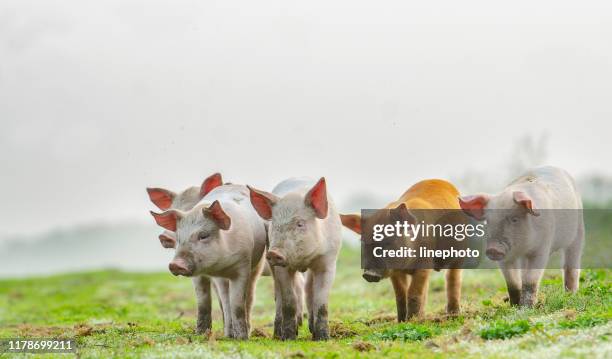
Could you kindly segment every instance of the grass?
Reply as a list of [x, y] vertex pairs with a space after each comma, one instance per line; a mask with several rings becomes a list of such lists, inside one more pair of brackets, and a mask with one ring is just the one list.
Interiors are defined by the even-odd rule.
[[524, 334], [528, 332], [532, 327], [528, 320], [517, 320], [519, 321], [509, 322], [499, 321], [494, 323], [494, 324], [486, 327], [481, 330], [480, 333], [481, 338], [488, 340], [497, 339], [507, 339], [515, 336], [519, 336]]
[[431, 281], [426, 317], [399, 325], [395, 321], [395, 304], [391, 284], [387, 281], [375, 284], [367, 283], [360, 278], [359, 251], [346, 246], [342, 252], [338, 264], [338, 272], [330, 300], [330, 331], [333, 338], [327, 342], [312, 342], [305, 323], [301, 328], [298, 341], [281, 342], [271, 338], [273, 315], [272, 282], [268, 277], [260, 278], [254, 311], [252, 340], [236, 341], [223, 338], [221, 318], [215, 302], [213, 306], [213, 334], [209, 337], [194, 334], [195, 316], [195, 300], [189, 279], [172, 277], [169, 273], [127, 273], [113, 270], [59, 275], [41, 278], [0, 280], [0, 337], [71, 337], [77, 340], [80, 358], [115, 357], [120, 358], [165, 357], [181, 358], [206, 357], [320, 358], [369, 357], [401, 358], [414, 356], [434, 358], [450, 355], [454, 357], [558, 357], [612, 357], [610, 338], [612, 334], [612, 291], [610, 270], [585, 270], [582, 275], [580, 291], [574, 295], [563, 292], [559, 271], [548, 271], [542, 284], [538, 305], [531, 309], [511, 308], [506, 301], [505, 287], [501, 274], [496, 270], [468, 270], [464, 272], [462, 314], [452, 317], [444, 314], [445, 297], [443, 275], [436, 272]]

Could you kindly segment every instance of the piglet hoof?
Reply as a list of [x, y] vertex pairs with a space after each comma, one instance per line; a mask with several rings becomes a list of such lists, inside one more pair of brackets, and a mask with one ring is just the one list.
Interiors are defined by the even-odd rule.
[[316, 331], [313, 335], [313, 340], [316, 341], [325, 341], [330, 339], [328, 330], [319, 330], [321, 331]]
[[276, 339], [281, 339], [282, 335], [282, 324], [283, 322], [282, 315], [281, 315], [277, 313], [274, 320], [274, 332], [273, 337]]
[[537, 301], [537, 299], [535, 295], [525, 295], [521, 297], [519, 305], [522, 307], [530, 308], [534, 307]]
[[249, 337], [248, 333], [245, 331], [235, 331], [231, 336], [232, 339], [241, 340], [247, 340]]
[[291, 326], [286, 326], [283, 328], [283, 332], [281, 338], [281, 340], [293, 340], [297, 339], [298, 329], [296, 325], [289, 325]]
[[201, 335], [207, 336], [210, 335], [211, 331], [211, 330], [210, 326], [209, 328], [201, 327], [197, 327], [195, 331], [196, 334]]
[[283, 333], [281, 340], [285, 341], [288, 340], [294, 340], [298, 337], [297, 336], [295, 331], [293, 331], [289, 333]]
[[405, 321], [406, 322], [410, 321], [414, 319], [418, 319], [423, 317], [423, 312], [411, 312], [409, 311], [406, 316]]
[[454, 316], [458, 315], [460, 313], [460, 309], [459, 305], [447, 305], [446, 310], [447, 315]]
[[523, 290], [521, 292], [520, 301], [519, 303], [521, 307], [527, 307], [529, 308], [534, 307], [537, 301], [537, 289], [532, 288], [536, 286], [524, 286]]
[[509, 289], [508, 291], [509, 293], [509, 297], [505, 300], [510, 302], [511, 306], [516, 306], [520, 304], [521, 298], [521, 290], [519, 289]]
[[533, 308], [535, 305], [536, 304], [535, 300], [528, 299], [526, 300], [525, 300], [520, 303], [520, 307], [529, 308]]

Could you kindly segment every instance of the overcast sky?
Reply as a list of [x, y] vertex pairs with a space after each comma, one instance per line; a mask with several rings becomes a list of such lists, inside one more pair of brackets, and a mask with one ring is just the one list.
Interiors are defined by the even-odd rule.
[[611, 175], [612, 63], [612, 3], [608, 1], [297, 1], [51, 1], [3, 0], [0, 4], [0, 186], [0, 234], [23, 234], [92, 221], [134, 219], [150, 222], [145, 186], [186, 187], [219, 170], [227, 180], [268, 189], [284, 178], [297, 175], [326, 176], [332, 194], [340, 201], [356, 191], [399, 194], [416, 180], [429, 177], [454, 178], [469, 170], [500, 172], [517, 138], [528, 134], [549, 136], [548, 161], [579, 175], [596, 172]]

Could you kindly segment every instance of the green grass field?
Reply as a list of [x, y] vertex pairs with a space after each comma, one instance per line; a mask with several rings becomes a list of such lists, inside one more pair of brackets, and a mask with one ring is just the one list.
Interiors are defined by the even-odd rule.
[[170, 273], [127, 273], [113, 270], [61, 275], [39, 278], [0, 281], [0, 337], [75, 337], [79, 346], [78, 355], [83, 358], [96, 357], [208, 357], [295, 357], [339, 358], [350, 357], [463, 357], [612, 357], [612, 309], [612, 283], [611, 270], [585, 270], [582, 275], [580, 292], [575, 295], [564, 294], [559, 271], [548, 271], [542, 285], [538, 306], [533, 309], [512, 309], [505, 300], [505, 287], [501, 274], [496, 270], [465, 270], [461, 314], [456, 317], [447, 317], [443, 310], [445, 302], [443, 274], [436, 272], [431, 281], [426, 317], [409, 323], [399, 324], [395, 323], [395, 306], [391, 286], [388, 281], [371, 285], [360, 278], [359, 251], [345, 246], [338, 263], [338, 273], [331, 296], [330, 309], [330, 325], [332, 340], [325, 342], [311, 342], [306, 323], [301, 327], [299, 341], [284, 342], [271, 339], [273, 315], [272, 283], [269, 277], [260, 278], [254, 312], [252, 340], [236, 341], [223, 338], [221, 320], [216, 300], [213, 305], [214, 325], [213, 335], [207, 337], [195, 334], [195, 301], [190, 279], [173, 277]]

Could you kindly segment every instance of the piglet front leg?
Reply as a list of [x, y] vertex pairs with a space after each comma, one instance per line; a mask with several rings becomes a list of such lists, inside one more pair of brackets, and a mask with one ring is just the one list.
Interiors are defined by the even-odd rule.
[[328, 314], [328, 305], [329, 295], [335, 276], [335, 263], [318, 270], [313, 270], [312, 275], [313, 275], [312, 306], [313, 319], [312, 332], [312, 336], [315, 341], [329, 339]]
[[275, 308], [274, 331], [273, 337], [276, 339], [282, 339], [282, 327], [283, 321], [282, 306], [281, 285], [280, 281], [276, 277], [276, 272], [273, 266], [272, 269], [274, 284], [274, 292]]
[[201, 334], [211, 330], [212, 326], [211, 309], [211, 286], [210, 279], [205, 276], [199, 276], [192, 279], [196, 295], [197, 303], [197, 318], [196, 333]]
[[520, 302], [520, 306], [532, 307], [536, 304], [540, 281], [543, 274], [546, 263], [548, 259], [546, 255], [537, 255], [527, 259], [526, 264], [527, 268], [522, 270], [522, 285]]
[[298, 331], [296, 314], [297, 312], [297, 298], [294, 289], [294, 285], [295, 271], [290, 271], [285, 267], [273, 266], [274, 273], [275, 287], [279, 288], [279, 293], [274, 296], [280, 300], [280, 306], [277, 304], [281, 314], [280, 329], [280, 340], [292, 340], [296, 338]]
[[500, 263], [500, 268], [504, 276], [506, 283], [509, 296], [510, 304], [513, 306], [519, 305], [521, 297], [522, 283], [520, 261], [516, 261]]
[[247, 294], [251, 279], [250, 277], [250, 273], [242, 273], [230, 281], [229, 286], [231, 319], [232, 323], [231, 332], [231, 337], [235, 339], [248, 339], [249, 335], [248, 330], [246, 305], [247, 303]]
[[431, 270], [427, 269], [420, 269], [413, 272], [408, 291], [407, 306], [407, 315], [406, 319], [409, 320], [414, 317], [418, 317], [422, 316], [424, 312], [428, 289], [429, 281], [429, 277]]

